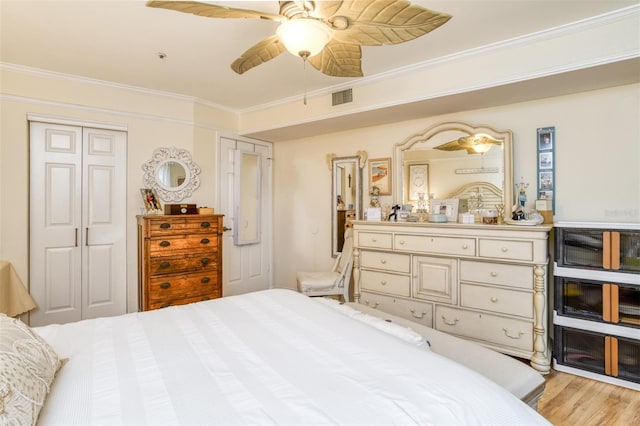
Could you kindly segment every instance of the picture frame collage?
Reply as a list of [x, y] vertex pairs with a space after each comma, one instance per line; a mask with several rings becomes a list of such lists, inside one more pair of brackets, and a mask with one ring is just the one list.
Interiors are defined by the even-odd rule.
[[537, 200], [551, 200], [552, 211], [555, 213], [555, 151], [556, 140], [555, 131], [555, 127], [550, 127], [537, 128]]

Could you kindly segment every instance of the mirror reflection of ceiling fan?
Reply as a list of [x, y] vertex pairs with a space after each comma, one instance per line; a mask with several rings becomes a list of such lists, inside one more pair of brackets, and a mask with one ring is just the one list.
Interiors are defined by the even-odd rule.
[[393, 45], [412, 40], [432, 31], [447, 22], [452, 16], [423, 8], [405, 0], [355, 0], [349, 1], [281, 1], [279, 15], [257, 11], [233, 8], [195, 1], [149, 1], [145, 4], [150, 7], [161, 8], [213, 18], [234, 19], [240, 18], [265, 19], [281, 22], [275, 34], [261, 41], [247, 50], [231, 64], [231, 68], [239, 75], [276, 57], [286, 49], [295, 55], [299, 56], [326, 75], [342, 77], [359, 77], [363, 75], [361, 67], [361, 46]]
[[488, 135], [480, 134], [476, 134], [457, 139], [435, 147], [433, 148], [445, 151], [449, 151], [466, 150], [468, 154], [479, 154], [481, 155], [485, 153], [495, 145], [500, 146], [502, 145], [502, 141], [494, 139]]

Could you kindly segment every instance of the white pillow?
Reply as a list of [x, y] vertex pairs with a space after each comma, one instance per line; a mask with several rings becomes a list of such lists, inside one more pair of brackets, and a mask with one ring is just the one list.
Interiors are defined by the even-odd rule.
[[421, 335], [412, 329], [392, 322], [376, 316], [367, 314], [357, 310], [349, 306], [345, 305], [334, 299], [322, 297], [313, 299], [319, 301], [350, 317], [369, 325], [379, 330], [392, 335], [418, 347], [422, 347], [426, 349], [430, 349], [430, 343]]
[[35, 425], [56, 373], [62, 364], [59, 358], [49, 344], [36, 334], [25, 324], [17, 319], [0, 314], [0, 425]]

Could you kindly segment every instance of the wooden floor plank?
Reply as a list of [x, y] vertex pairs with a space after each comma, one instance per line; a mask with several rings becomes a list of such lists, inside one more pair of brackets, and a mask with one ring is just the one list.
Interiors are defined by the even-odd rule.
[[553, 370], [546, 378], [545, 391], [538, 405], [538, 412], [556, 426], [623, 426], [640, 425], [640, 392], [610, 384]]

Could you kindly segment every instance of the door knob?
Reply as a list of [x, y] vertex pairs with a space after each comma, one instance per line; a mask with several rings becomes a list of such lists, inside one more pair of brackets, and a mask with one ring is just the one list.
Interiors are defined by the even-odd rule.
[[229, 228], [225, 226], [223, 226], [223, 230], [224, 232], [232, 230], [232, 228]]

